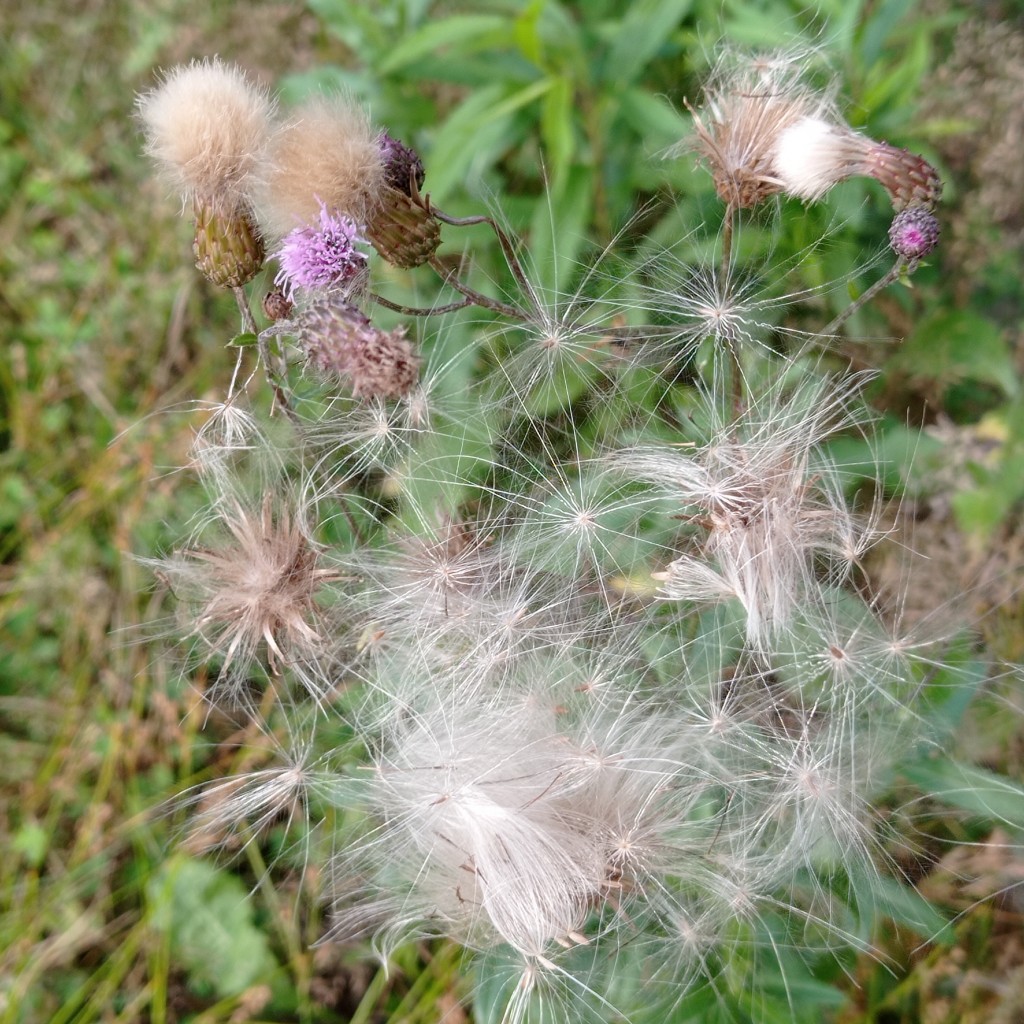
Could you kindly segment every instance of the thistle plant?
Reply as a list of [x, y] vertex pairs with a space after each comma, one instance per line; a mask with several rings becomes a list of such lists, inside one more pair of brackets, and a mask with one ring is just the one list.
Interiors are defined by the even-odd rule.
[[[887, 863], [875, 808], [899, 749], [929, 738], [919, 702], [942, 645], [907, 633], [872, 588], [864, 557], [883, 534], [877, 505], [855, 510], [829, 443], [850, 433], [871, 437], [864, 374], [835, 357], [833, 343], [852, 313], [925, 260], [938, 242], [939, 175], [922, 157], [867, 137], [845, 125], [835, 93], [811, 87], [799, 56], [729, 53], [714, 71], [673, 159], [699, 159], [721, 198], [720, 220], [691, 228], [717, 251], [709, 264], [682, 265], [673, 254], [625, 263], [606, 249], [569, 296], [547, 294], [532, 271], [538, 260], [493, 212], [456, 219], [429, 201], [430, 165], [344, 97], [326, 97], [283, 111], [241, 73], [214, 60], [177, 69], [138, 102], [151, 153], [197, 217], [197, 265], [212, 282], [233, 291], [243, 316], [230, 386], [197, 431], [191, 458], [210, 505], [179, 549], [149, 563], [177, 602], [176, 631], [190, 666], [207, 665], [206, 699], [252, 718], [280, 747], [280, 766], [217, 781], [195, 794], [197, 833], [249, 836], [284, 816], [311, 842], [331, 919], [323, 943], [368, 939], [384, 964], [406, 942], [449, 938], [464, 946], [482, 1020], [667, 1020], [702, 984], [724, 996], [749, 986], [760, 958], [776, 956], [783, 975], [832, 951], [863, 948]], [[776, 314], [815, 295], [756, 296], [737, 244], [750, 218], [781, 216], [781, 194], [810, 203], [854, 175], [881, 183], [871, 201], [892, 204], [892, 269], [818, 330], [789, 331]], [[488, 228], [508, 269], [504, 294], [476, 283], [463, 229]], [[387, 297], [387, 283], [418, 268], [419, 305]], [[266, 253], [275, 290], [252, 281]]]

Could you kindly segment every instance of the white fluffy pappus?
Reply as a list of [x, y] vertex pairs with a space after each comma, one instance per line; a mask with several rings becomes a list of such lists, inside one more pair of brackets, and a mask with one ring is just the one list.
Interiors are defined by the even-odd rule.
[[833, 470], [816, 449], [829, 434], [852, 423], [850, 403], [859, 385], [847, 382], [839, 386], [816, 382], [786, 397], [779, 386], [752, 406], [738, 422], [725, 424], [708, 443], [685, 455], [670, 448], [625, 450], [611, 459], [627, 477], [646, 481], [676, 499], [691, 545], [657, 576], [668, 599], [703, 603], [736, 598], [745, 610], [748, 642], [762, 651], [789, 625], [802, 601], [816, 601], [818, 563], [825, 561], [831, 579], [842, 579], [873, 537], [870, 524], [860, 524], [847, 506]]
[[214, 57], [171, 68], [158, 87], [137, 97], [136, 106], [146, 134], [147, 152], [157, 163], [167, 180], [182, 193], [184, 202], [198, 201], [212, 207], [225, 216], [248, 212], [257, 168], [263, 159], [272, 136], [276, 103], [267, 89], [253, 83], [243, 69]]

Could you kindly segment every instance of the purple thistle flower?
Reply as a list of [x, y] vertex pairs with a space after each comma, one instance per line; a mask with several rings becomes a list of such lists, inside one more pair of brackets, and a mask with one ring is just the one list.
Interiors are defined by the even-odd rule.
[[321, 202], [319, 226], [308, 226], [295, 229], [284, 238], [281, 248], [275, 255], [280, 267], [275, 280], [289, 299], [293, 299], [296, 288], [321, 289], [350, 284], [358, 280], [365, 270], [367, 259], [365, 254], [355, 249], [354, 243], [362, 241], [356, 223], [345, 215], [333, 213]]

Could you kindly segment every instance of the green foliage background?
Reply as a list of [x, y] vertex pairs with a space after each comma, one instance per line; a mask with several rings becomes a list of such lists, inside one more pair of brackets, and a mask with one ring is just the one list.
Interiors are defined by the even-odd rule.
[[[344, 88], [369, 103], [376, 120], [422, 152], [428, 191], [455, 216], [495, 206], [534, 251], [555, 254], [535, 269], [551, 294], [572, 293], [582, 263], [615, 239], [633, 271], [665, 249], [684, 261], [705, 252], [710, 240], [691, 229], [717, 215], [710, 179], [687, 158], [664, 159], [690, 126], [685, 106], [723, 43], [770, 48], [808, 39], [826, 51], [855, 126], [926, 155], [946, 171], [949, 233], [955, 239], [974, 171], [953, 155], [972, 138], [953, 90], [935, 96], [934, 81], [964, 20], [986, 16], [1020, 35], [1018, 12], [893, 0], [819, 3], [689, 0], [451, 3], [410, 0], [233, 5], [86, 0], [25, 6], [6, 1], [0, 71], [0, 616], [0, 1022], [269, 1021], [432, 1022], [467, 994], [458, 951], [446, 945], [406, 950], [388, 973], [370, 966], [366, 949], [315, 948], [322, 913], [287, 870], [292, 851], [249, 845], [226, 867], [176, 849], [182, 815], [164, 802], [184, 787], [263, 762], [267, 744], [206, 712], [158, 652], [138, 643], [141, 625], [166, 612], [133, 555], [169, 550], [201, 498], [181, 466], [195, 421], [193, 400], [218, 396], [232, 368], [222, 345], [235, 333], [233, 302], [199, 281], [188, 260], [189, 230], [141, 157], [132, 97], [153, 83], [153, 69], [215, 52], [250, 67], [293, 99], [314, 88]], [[1010, 224], [990, 223], [968, 277], [952, 250], [855, 319], [850, 334], [886, 340], [859, 345], [858, 358], [882, 371], [872, 393], [884, 430], [870, 453], [848, 441], [844, 462], [883, 458], [890, 490], [910, 502], [948, 502], [935, 546], [977, 566], [979, 585], [960, 600], [977, 606], [978, 638], [964, 649], [965, 662], [1006, 666], [995, 681], [944, 700], [949, 757], [910, 757], [893, 793], [893, 826], [906, 840], [891, 852], [937, 904], [926, 911], [908, 889], [895, 888], [888, 914], [903, 923], [930, 915], [925, 935], [889, 925], [876, 935], [881, 958], [822, 967], [801, 992], [727, 1007], [704, 990], [679, 1006], [678, 1020], [786, 1021], [791, 995], [812, 1019], [917, 1021], [996, 1019], [992, 990], [966, 982], [969, 972], [1011, 978], [1006, 1006], [1024, 990], [1024, 952], [1004, 938], [1023, 923], [1019, 881], [1024, 749], [1017, 663], [1022, 653], [1020, 501], [1024, 493], [1020, 243]], [[862, 262], [886, 235], [886, 204], [868, 186], [849, 182], [821, 205], [744, 233], [744, 257], [790, 268], [785, 289], [841, 283], [820, 297], [825, 318], [878, 273]], [[991, 868], [1001, 899], [979, 903], [936, 867], [951, 842], [993, 838], [1010, 863]], [[484, 232], [470, 234], [479, 286], [501, 286], [505, 268]], [[394, 298], [415, 300], [424, 285], [414, 274], [390, 274], [382, 284]], [[258, 887], [270, 856], [279, 856], [279, 885]], [[478, 1020], [488, 1021], [486, 990], [477, 996]]]

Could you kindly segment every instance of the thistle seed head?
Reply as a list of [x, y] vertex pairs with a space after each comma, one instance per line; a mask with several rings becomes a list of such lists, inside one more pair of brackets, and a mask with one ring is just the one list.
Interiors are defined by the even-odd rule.
[[317, 371], [346, 380], [354, 397], [399, 397], [410, 391], [417, 381], [420, 362], [405, 334], [405, 327], [400, 327], [388, 332], [376, 328], [369, 319], [355, 307], [339, 301], [323, 300], [310, 305], [297, 319], [297, 340], [309, 366]]
[[147, 152], [157, 163], [165, 177], [182, 193], [183, 201], [213, 208], [217, 214], [232, 217], [248, 212], [255, 171], [266, 151], [271, 135], [275, 103], [267, 91], [251, 82], [243, 70], [214, 58], [175, 67], [166, 74], [160, 86], [136, 98], [137, 111], [145, 130]]
[[381, 189], [386, 187], [385, 170], [375, 131], [365, 113], [345, 97], [319, 97], [307, 102], [297, 110], [287, 124], [276, 133], [263, 170], [257, 205], [260, 223], [269, 234], [282, 238], [294, 229], [318, 223], [322, 207], [362, 225], [381, 201]]
[[332, 569], [322, 565], [319, 549], [308, 538], [300, 511], [279, 496], [268, 492], [256, 508], [233, 496], [224, 498], [217, 506], [209, 543], [184, 549], [157, 565], [179, 600], [180, 617], [189, 636], [199, 638], [208, 649], [208, 655], [220, 660], [224, 678], [246, 681], [259, 657], [265, 653], [271, 674], [278, 675], [284, 667], [301, 667], [311, 661], [322, 645], [316, 597], [326, 583], [339, 575]]

